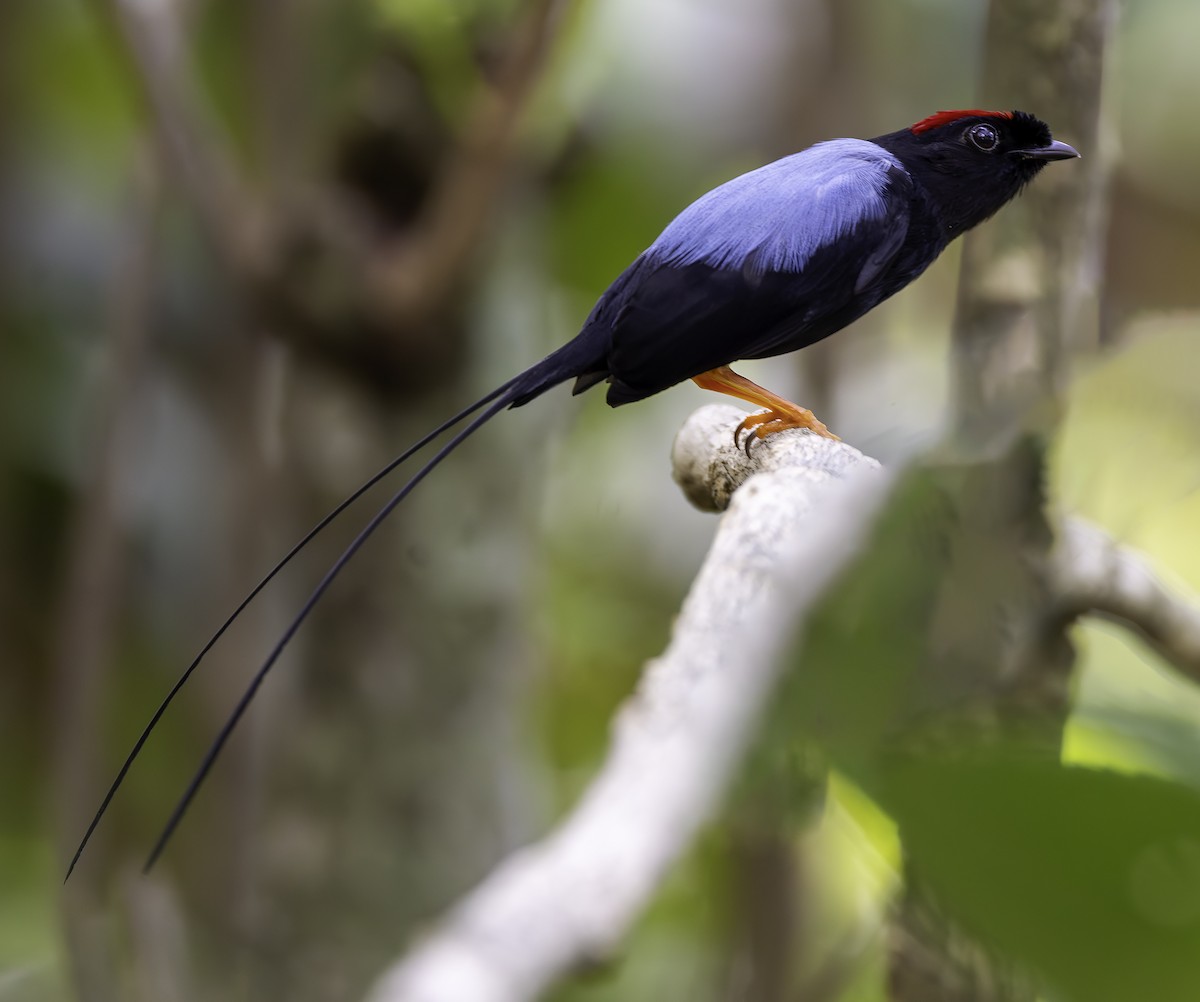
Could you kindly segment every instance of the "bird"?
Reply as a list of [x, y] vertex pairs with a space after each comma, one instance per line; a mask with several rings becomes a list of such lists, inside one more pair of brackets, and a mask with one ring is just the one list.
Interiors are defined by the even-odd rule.
[[1079, 157], [1075, 148], [1052, 137], [1049, 125], [1025, 111], [969, 109], [937, 112], [909, 126], [871, 139], [840, 138], [819, 143], [727, 181], [685, 207], [601, 295], [574, 338], [438, 426], [390, 462], [331, 511], [273, 567], [212, 636], [165, 697], [135, 743], [93, 817], [69, 865], [68, 879], [132, 764], [169, 704], [233, 621], [299, 551], [360, 496], [419, 451], [453, 429], [458, 431], [380, 508], [326, 572], [256, 672], [174, 808], [146, 862], [147, 871], [162, 852], [265, 677], [332, 582], [388, 515], [454, 450], [502, 410], [522, 406], [572, 379], [574, 395], [607, 383], [607, 404], [616, 407], [639, 401], [687, 380], [759, 407], [734, 429], [735, 443], [744, 432], [746, 446], [791, 427], [836, 438], [811, 412], [733, 372], [731, 362], [787, 354], [838, 332], [919, 277], [954, 239], [990, 217], [1016, 196], [1049, 162]]

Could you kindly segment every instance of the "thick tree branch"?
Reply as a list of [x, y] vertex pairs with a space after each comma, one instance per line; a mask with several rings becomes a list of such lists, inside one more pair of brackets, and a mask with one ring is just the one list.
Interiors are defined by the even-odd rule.
[[[608, 758], [575, 809], [547, 837], [507, 859], [376, 985], [372, 1002], [511, 1002], [533, 998], [573, 969], [609, 956], [649, 901], [662, 878], [717, 807], [783, 671], [783, 655], [810, 608], [854, 553], [890, 484], [874, 462], [849, 447], [802, 432], [783, 433], [756, 445], [748, 459], [734, 447], [731, 431], [743, 414], [733, 407], [708, 406], [691, 417], [674, 446], [675, 475], [692, 501], [707, 509], [728, 505], [710, 552], [684, 604], [667, 651], [647, 666], [641, 685], [616, 718]], [[730, 489], [754, 471], [759, 474], [729, 501]]]
[[734, 442], [731, 433], [745, 413], [727, 405], [709, 405], [695, 412], [680, 430], [673, 449], [673, 477], [690, 502], [701, 511], [718, 512], [726, 510], [735, 491], [751, 476], [758, 473], [774, 473], [786, 478], [794, 477], [811, 484], [814, 489], [833, 480], [844, 479], [856, 467], [879, 468], [878, 462], [846, 444], [808, 434], [786, 433], [753, 443], [748, 452]]
[[1091, 613], [1116, 621], [1138, 633], [1167, 662], [1194, 682], [1200, 683], [1200, 603], [1171, 593], [1142, 556], [1119, 545], [1101, 529], [1078, 519], [1070, 519], [1064, 524], [1052, 567], [1052, 579], [1065, 619]]

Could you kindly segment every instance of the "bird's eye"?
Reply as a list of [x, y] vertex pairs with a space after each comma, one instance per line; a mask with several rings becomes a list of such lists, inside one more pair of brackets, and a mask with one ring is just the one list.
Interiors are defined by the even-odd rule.
[[978, 124], [971, 127], [966, 134], [971, 143], [978, 149], [985, 152], [991, 152], [998, 144], [998, 134], [992, 126], [985, 124]]

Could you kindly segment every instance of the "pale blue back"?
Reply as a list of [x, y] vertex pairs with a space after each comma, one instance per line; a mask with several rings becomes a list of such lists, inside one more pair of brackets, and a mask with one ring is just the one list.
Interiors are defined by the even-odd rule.
[[754, 269], [799, 272], [815, 251], [849, 233], [864, 220], [879, 221], [887, 213], [884, 196], [890, 169], [905, 170], [896, 157], [872, 142], [854, 139], [838, 139], [818, 144], [733, 179], [705, 194], [680, 213], [645, 252], [646, 258], [676, 266], [698, 263], [740, 269], [750, 263]]

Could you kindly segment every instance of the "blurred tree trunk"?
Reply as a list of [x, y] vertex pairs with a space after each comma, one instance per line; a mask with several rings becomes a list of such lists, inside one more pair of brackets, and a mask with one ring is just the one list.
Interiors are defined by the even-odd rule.
[[[91, 752], [98, 743], [104, 695], [112, 684], [114, 649], [124, 604], [122, 596], [128, 556], [119, 515], [119, 487], [126, 479], [132, 451], [132, 402], [140, 392], [146, 350], [162, 200], [160, 168], [152, 151], [134, 148], [132, 180], [127, 193], [129, 228], [111, 277], [110, 301], [103, 326], [104, 371], [90, 407], [87, 439], [82, 448], [89, 458], [72, 516], [63, 589], [58, 603], [55, 653], [54, 788], [57, 794], [58, 858], [63, 864], [72, 857], [78, 835], [85, 828], [102, 777]], [[106, 998], [116, 994], [101, 923], [97, 921], [98, 889], [81, 875], [64, 897], [64, 930], [77, 990], [82, 998]]]
[[[248, 958], [248, 997], [322, 1001], [357, 998], [398, 943], [480, 876], [525, 833], [511, 819], [529, 817], [523, 750], [513, 727], [526, 661], [519, 625], [532, 528], [520, 515], [532, 508], [528, 485], [539, 479], [511, 475], [530, 455], [516, 428], [497, 427], [485, 442], [471, 441], [402, 507], [329, 594], [302, 639], [303, 665], [292, 664], [289, 690], [272, 710], [271, 791], [241, 873], [254, 882], [238, 932]], [[393, 454], [481, 392], [461, 293], [474, 242], [456, 260], [438, 260], [444, 278], [435, 299], [424, 289], [422, 318], [411, 326], [384, 323], [371, 333], [411, 353], [401, 370], [406, 384], [382, 395], [371, 392], [370, 371], [331, 372], [318, 357], [292, 360], [280, 428], [293, 472], [274, 496], [289, 503], [287, 536], [296, 537]], [[297, 178], [286, 151], [298, 145], [277, 110], [289, 83], [262, 71], [247, 77], [256, 85], [266, 202], [286, 205]], [[326, 44], [304, 4], [263, 2], [258, 17], [272, 26], [255, 34], [250, 63], [303, 68], [305, 57], [286, 48]], [[318, 543], [308, 567], [326, 565], [370, 514], [416, 468], [414, 464], [352, 511]], [[521, 45], [551, 5], [542, 1], [515, 17], [510, 41]], [[298, 583], [287, 604], [275, 602], [271, 632], [281, 629], [308, 590]], [[492, 176], [477, 181], [497, 186], [467, 199], [478, 213], [503, 190]], [[455, 164], [452, 152], [431, 180], [429, 192], [442, 191]], [[486, 123], [470, 120], [457, 141], [470, 147]], [[434, 219], [436, 226], [483, 226], [476, 218]], [[486, 108], [500, 110], [510, 95], [488, 89]], [[369, 56], [367, 76], [384, 72], [386, 54]], [[388, 120], [371, 127], [410, 129], [413, 123]], [[355, 319], [335, 317], [329, 330], [338, 333]], [[339, 442], [354, 442], [351, 462], [339, 454]], [[400, 107], [428, 96], [391, 97]], [[278, 537], [270, 548], [280, 553], [292, 540]], [[268, 307], [268, 328], [278, 330], [279, 320]], [[340, 415], [331, 435], [322, 419]], [[390, 90], [406, 82], [387, 77]]]
[[1104, 201], [1104, 177], [1099, 147], [1099, 112], [1105, 51], [1115, 16], [1116, 0], [994, 0], [989, 10], [982, 97], [985, 107], [1028, 109], [1050, 124], [1054, 134], [1078, 147], [1085, 159], [1066, 170], [1045, 170], [1013, 206], [965, 237], [956, 328], [954, 333], [956, 405], [960, 429], [986, 437], [1011, 429], [1032, 404], [1040, 408], [1033, 418], [1040, 432], [1051, 433], [1068, 378], [1071, 349], [1096, 342]]
[[[971, 583], [978, 631], [958, 616], [944, 618], [955, 637], [935, 638], [934, 648], [953, 652], [946, 667], [994, 694], [990, 712], [977, 722], [980, 739], [1018, 734], [1056, 763], [1069, 710], [1068, 684], [1073, 658], [1067, 638], [1045, 622], [1046, 559], [1052, 540], [1044, 508], [1045, 453], [1060, 414], [1072, 349], [1096, 342], [1098, 311], [1095, 297], [1100, 260], [1103, 184], [1098, 145], [1101, 81], [1106, 45], [1115, 15], [1115, 0], [993, 0], [989, 8], [981, 106], [1029, 110], [1049, 123], [1055, 135], [1077, 146], [1086, 158], [1081, 164], [1043, 173], [1020, 200], [965, 239], [954, 344], [957, 444], [979, 486], [959, 510], [964, 540], [977, 539], [963, 566], [981, 561], [987, 572]], [[889, 980], [892, 999], [904, 1002], [1026, 1002], [1038, 994], [1028, 978], [980, 948], [937, 909], [910, 866], [894, 929]], [[987, 621], [1009, 624], [988, 643]]]
[[[478, 371], [467, 295], [494, 212], [501, 203], [522, 109], [547, 54], [558, 2], [518, 5], [509, 24], [488, 18], [465, 22], [461, 120], [437, 105], [422, 62], [373, 25], [375, 13], [321, 0], [142, 4], [96, 0], [103, 57], [123, 69], [135, 125], [154, 123], [161, 139], [164, 195], [172, 214], [185, 204], [192, 214], [163, 236], [144, 317], [153, 337], [147, 392], [170, 416], [138, 442], [152, 441], [174, 491], [151, 497], [130, 517], [132, 536], [151, 553], [130, 574], [147, 617], [118, 656], [135, 668], [117, 685], [70, 689], [86, 706], [63, 717], [73, 741], [63, 759], [90, 769], [104, 710], [151, 705], [135, 666], [153, 660], [155, 686], [169, 685], [202, 638], [296, 538], [388, 459], [486, 388], [496, 374]], [[245, 721], [156, 873], [169, 899], [176, 893], [200, 996], [333, 1001], [357, 997], [399, 942], [526, 834], [513, 819], [529, 823], [524, 749], [513, 727], [526, 658], [519, 631], [530, 536], [530, 477], [512, 475], [528, 458], [527, 425], [511, 420], [484, 443], [471, 442], [404, 506], [331, 590]], [[386, 486], [346, 514], [276, 581], [213, 653], [145, 756], [171, 763], [134, 823], [117, 803], [103, 830], [125, 821], [117, 868], [141, 848], [259, 661], [303, 602], [317, 576], [386, 496]], [[132, 895], [132, 964], [79, 979], [81, 996], [111, 983], [149, 984], [144, 895]], [[413, 314], [368, 299], [376, 270], [397, 285], [420, 273]], [[102, 792], [90, 778], [60, 785], [77, 813]], [[106, 654], [94, 631], [63, 634], [96, 660]], [[81, 517], [110, 514], [81, 495]], [[175, 610], [183, 624], [172, 636], [163, 621]], [[63, 664], [87, 667], [71, 646]], [[84, 709], [96, 727], [73, 726]], [[74, 817], [63, 839], [78, 837]]]
[[[328, 601], [304, 639], [302, 665], [283, 704], [273, 708], [278, 744], [272, 753], [273, 794], [256, 833], [257, 903], [245, 944], [255, 960], [253, 997], [285, 997], [303, 1002], [358, 998], [381, 965], [420, 924], [481, 876], [526, 831], [514, 830], [509, 818], [528, 814], [509, 799], [525, 797], [521, 747], [509, 723], [516, 717], [525, 654], [518, 633], [525, 568], [533, 548], [517, 513], [530, 507], [524, 481], [504, 475], [516, 461], [513, 440], [494, 435], [485, 445], [471, 444], [398, 514], [397, 524], [377, 537]], [[383, 441], [410, 441], [453, 405], [425, 399], [409, 411], [362, 413], [344, 429], [384, 449]], [[320, 551], [322, 564], [377, 503], [370, 501]], [[319, 513], [332, 502], [317, 483], [302, 486], [323, 499], [310, 506]], [[303, 422], [290, 429], [298, 449], [304, 440]], [[505, 579], [495, 572], [496, 560], [508, 567]], [[302, 378], [300, 391], [322, 392]], [[473, 565], [486, 564], [472, 583]]]

